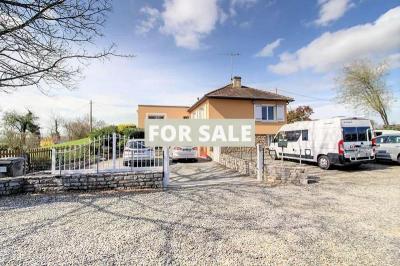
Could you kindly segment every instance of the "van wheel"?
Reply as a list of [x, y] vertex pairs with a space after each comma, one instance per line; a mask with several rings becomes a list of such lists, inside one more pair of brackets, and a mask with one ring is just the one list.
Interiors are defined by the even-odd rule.
[[318, 157], [318, 165], [321, 169], [328, 170], [330, 168], [331, 164], [329, 157], [325, 155], [320, 155], [322, 156]]
[[397, 161], [399, 165], [400, 163], [400, 153], [397, 158]]
[[270, 158], [271, 156], [272, 160], [277, 160], [278, 158], [276, 152], [277, 151], [271, 151], [270, 154]]

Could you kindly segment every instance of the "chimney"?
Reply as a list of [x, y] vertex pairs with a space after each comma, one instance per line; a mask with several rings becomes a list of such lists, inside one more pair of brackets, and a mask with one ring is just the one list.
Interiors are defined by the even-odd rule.
[[232, 78], [232, 84], [233, 88], [241, 88], [241, 77], [236, 76]]

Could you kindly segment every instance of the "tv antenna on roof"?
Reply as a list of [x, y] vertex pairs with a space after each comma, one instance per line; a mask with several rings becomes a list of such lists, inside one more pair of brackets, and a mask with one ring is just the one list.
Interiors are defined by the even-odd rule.
[[224, 54], [230, 56], [230, 62], [231, 66], [230, 64], [231, 70], [231, 81], [233, 77], [233, 61], [234, 57], [236, 57], [240, 56], [240, 53], [236, 52], [231, 52], [226, 54]]

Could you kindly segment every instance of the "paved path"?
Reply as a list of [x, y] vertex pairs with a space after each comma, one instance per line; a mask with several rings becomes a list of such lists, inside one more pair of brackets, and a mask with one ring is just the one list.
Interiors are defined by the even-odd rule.
[[212, 162], [204, 162], [196, 164], [172, 164], [172, 188], [165, 191], [145, 192], [112, 192], [78, 193], [55, 195], [23, 195], [0, 198], [0, 265], [74, 265], [78, 264], [91, 265], [241, 265], [398, 265], [400, 260], [400, 167], [390, 166], [375, 171], [343, 172], [321, 178], [321, 183], [305, 186], [288, 186], [267, 187], [251, 178], [241, 176]]

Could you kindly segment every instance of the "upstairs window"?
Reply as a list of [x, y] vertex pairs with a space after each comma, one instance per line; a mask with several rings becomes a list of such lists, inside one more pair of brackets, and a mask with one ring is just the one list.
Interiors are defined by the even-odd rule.
[[255, 105], [255, 120], [258, 121], [265, 121], [269, 122], [274, 121], [284, 121], [285, 117], [284, 109], [284, 105]]

